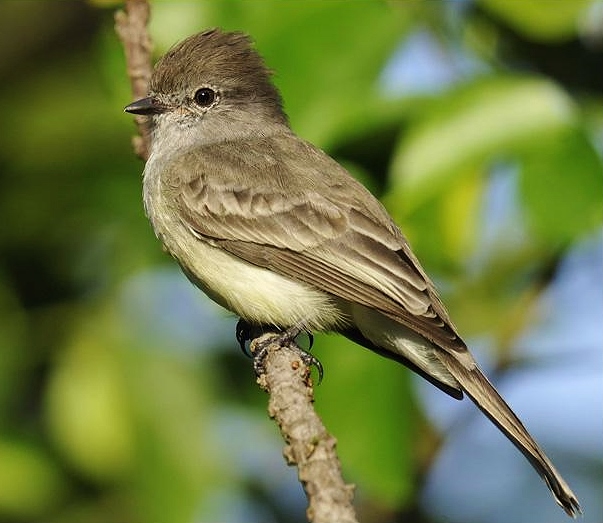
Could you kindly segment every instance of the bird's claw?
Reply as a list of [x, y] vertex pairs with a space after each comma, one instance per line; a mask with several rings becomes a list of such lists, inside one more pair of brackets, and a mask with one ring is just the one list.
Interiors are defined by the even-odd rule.
[[254, 357], [247, 349], [246, 343], [251, 340], [251, 331], [252, 329], [249, 323], [240, 318], [236, 326], [236, 333], [235, 331], [236, 338], [244, 355], [250, 358]]
[[[265, 372], [264, 366], [269, 346], [276, 341], [278, 344], [293, 342], [298, 335], [303, 331], [298, 327], [292, 327], [277, 335], [277, 339], [271, 338], [255, 344], [251, 356], [254, 360], [253, 365], [255, 374], [259, 376]], [[321, 384], [324, 374], [324, 369], [320, 361], [314, 356], [294, 343], [289, 345], [289, 349], [296, 353], [303, 363], [310, 368], [315, 367], [318, 373], [318, 384]], [[314, 338], [312, 332], [306, 331], [310, 341], [309, 349], [313, 347]], [[248, 354], [247, 350], [243, 351]]]
[[[309, 344], [308, 351], [312, 349], [314, 342], [314, 337], [312, 332], [308, 331], [306, 331], [307, 336], [308, 334]], [[321, 363], [319, 362], [318, 362], [319, 364]]]
[[[267, 350], [270, 344], [274, 340], [270, 339], [255, 345], [252, 353], [246, 343], [259, 336], [263, 333], [263, 329], [252, 325], [240, 318], [236, 327], [236, 338], [243, 353], [254, 360], [253, 366], [255, 372], [258, 376], [264, 372], [264, 361], [267, 354]], [[308, 350], [301, 349], [297, 344], [291, 345], [290, 349], [293, 350], [308, 367], [315, 367], [318, 373], [318, 385], [322, 382], [324, 371], [322, 364], [317, 358], [308, 352], [313, 347], [314, 341], [314, 337], [311, 331], [305, 331], [308, 336], [309, 342]], [[278, 334], [278, 342], [291, 342], [305, 330], [298, 327], [292, 327]]]

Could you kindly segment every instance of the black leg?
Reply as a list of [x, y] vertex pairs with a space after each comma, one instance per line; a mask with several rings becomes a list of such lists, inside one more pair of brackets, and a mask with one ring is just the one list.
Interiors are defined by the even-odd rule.
[[246, 356], [251, 358], [252, 354], [247, 350], [246, 343], [251, 340], [251, 333], [252, 329], [251, 325], [244, 320], [240, 318], [236, 326], [236, 338], [239, 344], [242, 351]]

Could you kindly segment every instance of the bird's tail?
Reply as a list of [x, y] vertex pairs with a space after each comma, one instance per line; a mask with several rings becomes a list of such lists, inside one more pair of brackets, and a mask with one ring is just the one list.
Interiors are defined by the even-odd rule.
[[575, 517], [582, 512], [578, 500], [570, 488], [538, 445], [531, 436], [518, 418], [477, 366], [469, 369], [452, 354], [445, 351], [438, 351], [438, 357], [450, 372], [458, 381], [461, 387], [486, 416], [501, 430], [526, 457], [538, 473], [544, 480], [558, 503], [570, 517]]

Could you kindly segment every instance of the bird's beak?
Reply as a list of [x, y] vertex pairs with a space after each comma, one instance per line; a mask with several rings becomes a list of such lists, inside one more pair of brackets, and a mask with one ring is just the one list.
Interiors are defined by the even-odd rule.
[[129, 113], [141, 115], [148, 115], [159, 114], [165, 111], [166, 107], [159, 102], [156, 98], [150, 97], [146, 97], [133, 102], [125, 107], [124, 111]]

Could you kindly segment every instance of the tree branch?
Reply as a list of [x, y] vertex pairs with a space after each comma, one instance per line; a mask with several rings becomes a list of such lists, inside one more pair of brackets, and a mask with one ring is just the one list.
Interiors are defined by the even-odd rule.
[[[115, 30], [123, 45], [126, 59], [127, 73], [130, 80], [134, 101], [147, 96], [149, 84], [152, 72], [152, 61], [151, 57], [153, 46], [151, 38], [147, 30], [147, 26], [150, 16], [150, 6], [147, 0], [126, 0], [125, 11], [119, 10], [115, 13]], [[150, 136], [146, 117], [138, 115], [135, 118], [139, 135], [132, 138], [132, 145], [137, 156], [146, 162], [150, 149]]]
[[[279, 345], [275, 334], [266, 334], [260, 338], [253, 340], [251, 350], [259, 341], [274, 337], [273, 343], [269, 345], [264, 367], [265, 372], [258, 377], [258, 385], [270, 395], [268, 411], [276, 421], [287, 445], [284, 450], [284, 455], [289, 464], [297, 466], [299, 478], [307, 495], [309, 505], [307, 511], [308, 520], [313, 523], [357, 523], [352, 502], [354, 488], [343, 481], [340, 463], [335, 451], [336, 440], [327, 431], [313, 408], [313, 391], [308, 367], [300, 360], [299, 351], [291, 350], [288, 344]], [[149, 82], [152, 72], [152, 42], [147, 30], [147, 25], [150, 15], [150, 7], [147, 0], [126, 0], [125, 11], [117, 11], [115, 15], [115, 29], [124, 47], [128, 75], [129, 76], [134, 100], [147, 96]], [[133, 150], [142, 160], [147, 160], [150, 148], [149, 130], [144, 116], [136, 116], [135, 120], [140, 134], [132, 139]]]
[[268, 333], [252, 341], [250, 349], [252, 353], [257, 344], [271, 342], [267, 349], [263, 373], [258, 378], [258, 385], [270, 395], [268, 409], [269, 415], [276, 420], [286, 444], [284, 455], [289, 464], [297, 466], [299, 479], [302, 484], [308, 499], [307, 518], [314, 523], [353, 523], [357, 521], [352, 503], [354, 487], [345, 483], [341, 474], [341, 465], [335, 450], [336, 440], [327, 431], [313, 407], [313, 390], [309, 367], [300, 359], [299, 348], [293, 346], [294, 342], [281, 342], [279, 335]]

